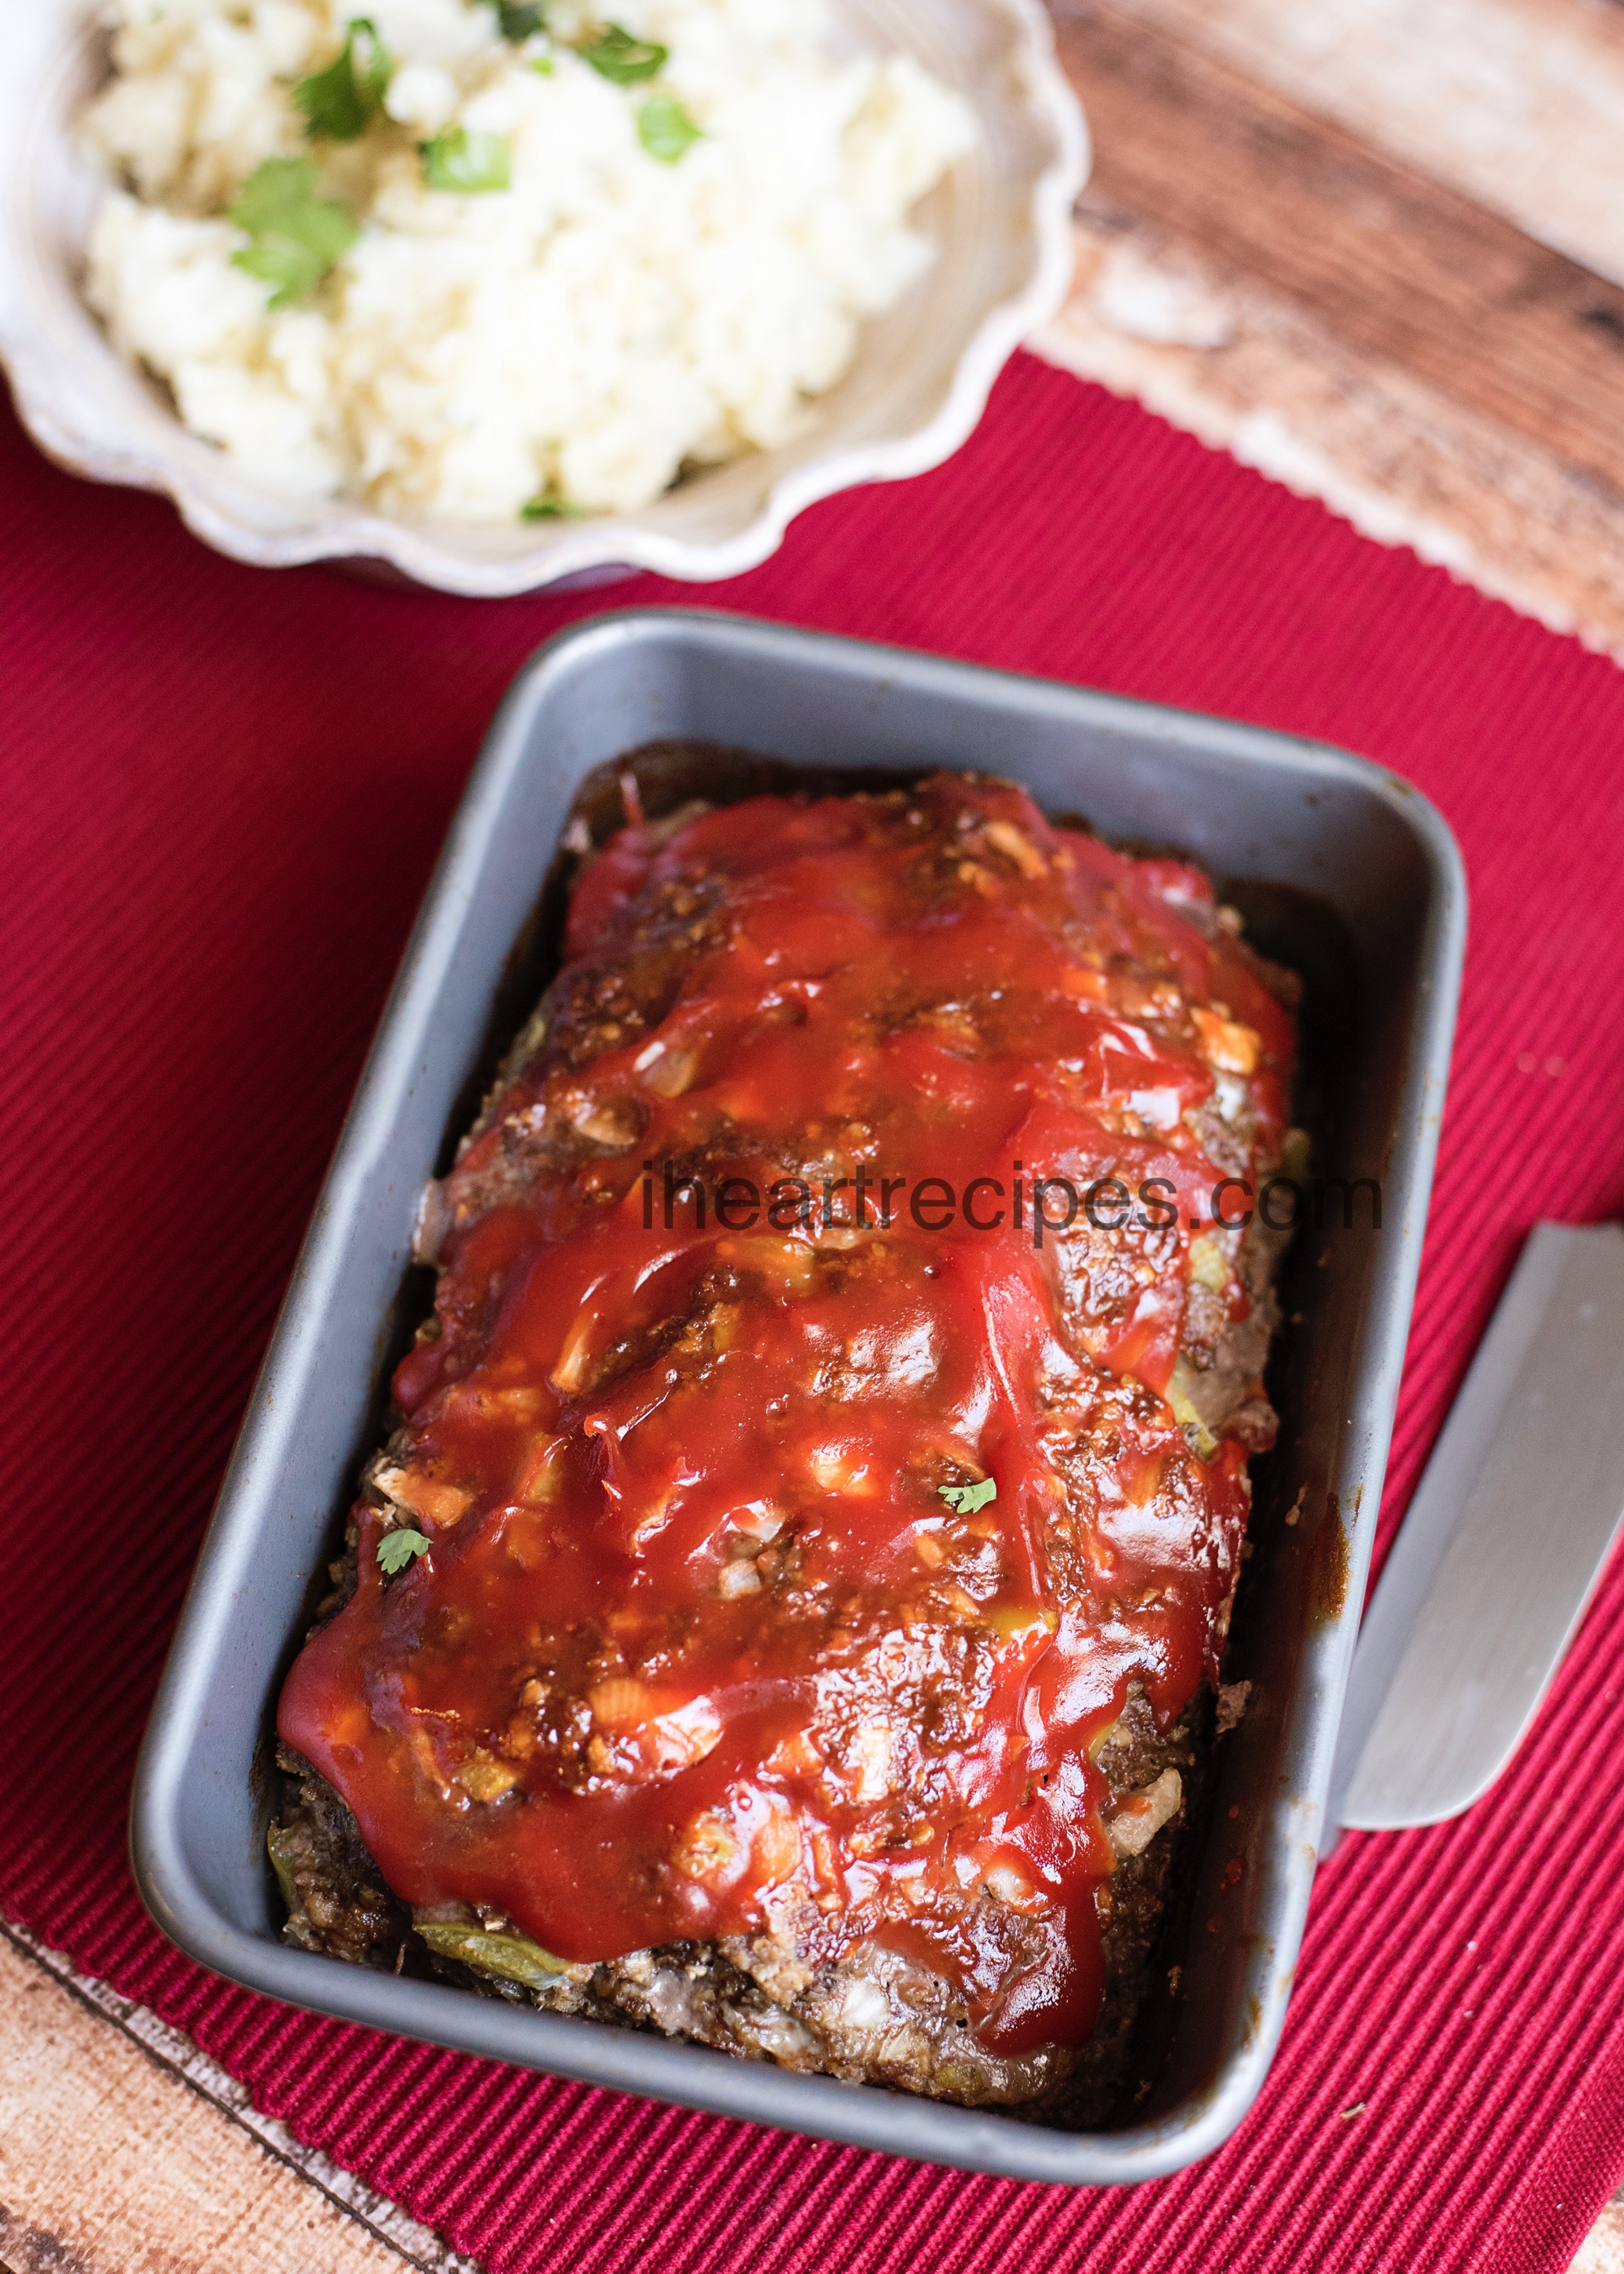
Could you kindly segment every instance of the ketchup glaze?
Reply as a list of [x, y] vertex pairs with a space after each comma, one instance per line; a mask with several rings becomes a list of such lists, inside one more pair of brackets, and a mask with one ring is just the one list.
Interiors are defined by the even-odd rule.
[[[1113, 1867], [1108, 1781], [1093, 1758], [1137, 1682], [1165, 1728], [1211, 1678], [1249, 1508], [1243, 1436], [1192, 1426], [1174, 1378], [1198, 1283], [1206, 1314], [1241, 1319], [1249, 1303], [1225, 1177], [1256, 1178], [1279, 1157], [1292, 1026], [1197, 870], [1051, 826], [1016, 787], [981, 777], [944, 776], [884, 798], [768, 798], [620, 832], [579, 879], [544, 1039], [506, 1082], [424, 1214], [440, 1269], [433, 1316], [394, 1378], [400, 1426], [357, 1507], [358, 1585], [296, 1660], [280, 1703], [279, 1733], [337, 1788], [387, 1882], [412, 1906], [496, 1912], [562, 1960], [593, 1962], [656, 1945], [778, 1931], [816, 1963], [876, 1940], [946, 1977], [980, 2044], [1005, 2055], [1086, 2037], [1103, 1992], [1097, 1894]], [[380, 1568], [379, 1540], [405, 1524], [429, 1544], [397, 1577]]]

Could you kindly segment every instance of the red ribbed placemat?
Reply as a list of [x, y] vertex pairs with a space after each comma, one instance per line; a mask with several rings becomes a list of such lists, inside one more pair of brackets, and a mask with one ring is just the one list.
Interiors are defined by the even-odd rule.
[[124, 1864], [124, 1817], [134, 1751], [197, 1542], [328, 1151], [436, 847], [504, 682], [541, 636], [605, 603], [697, 599], [1117, 689], [1329, 738], [1390, 764], [1439, 802], [1462, 840], [1473, 887], [1473, 941], [1456, 1067], [1385, 1522], [1395, 1522], [1526, 1225], [1537, 1213], [1584, 1220], [1623, 1201], [1624, 674], [1096, 391], [1021, 359], [968, 449], [936, 475], [831, 502], [803, 517], [778, 560], [737, 583], [484, 605], [233, 567], [192, 543], [162, 503], [63, 478], [0, 419], [0, 652], [4, 658], [0, 1094], [11, 1230], [0, 1896], [10, 1915], [193, 2036], [272, 2112], [503, 2274], [933, 2270], [933, 2273], [1487, 2268], [1545, 2274], [1564, 2267], [1624, 2163], [1624, 1564], [1605, 1585], [1535, 1738], [1504, 1783], [1463, 1821], [1425, 1834], [1350, 1838], [1320, 1879], [1283, 2050], [1254, 2112], [1223, 2151], [1179, 2178], [1126, 2193], [1065, 2193], [914, 2166], [506, 2070], [294, 2014], [203, 1975], [146, 1924]]

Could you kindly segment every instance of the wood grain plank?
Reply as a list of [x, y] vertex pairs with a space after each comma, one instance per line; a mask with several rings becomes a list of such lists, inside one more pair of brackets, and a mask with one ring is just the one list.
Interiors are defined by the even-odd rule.
[[1477, 206], [1199, 51], [1129, 17], [1082, 0], [1056, 0], [1063, 60], [1082, 90], [1096, 133], [1098, 188], [1129, 210], [1177, 234], [1218, 262], [1256, 277], [1321, 321], [1357, 353], [1411, 373], [1482, 416], [1543, 447], [1624, 500], [1624, 292]]
[[0, 1931], [0, 2260], [11, 2274], [477, 2274], [402, 2213], [248, 2108], [246, 2094], [176, 2033], [97, 1984], [80, 1982], [63, 1962], [9, 1926]]
[[1571, 2264], [1568, 2274], [1624, 2274], [1624, 2203], [1615, 2199], [1604, 2211]]
[[1095, 132], [1095, 172], [1079, 212], [1078, 280], [1065, 311], [1033, 342], [1040, 353], [1128, 395], [1305, 493], [1318, 495], [1380, 541], [1402, 542], [1560, 629], [1624, 655], [1624, 426], [1614, 413], [1624, 387], [1624, 293], [1214, 59], [1113, 4], [1051, 0], [1061, 49]]
[[1361, 141], [1445, 184], [1574, 260], [1624, 284], [1624, 10], [1613, 0], [1121, 0], [1125, 12], [1227, 60], [1247, 77], [1338, 123]]

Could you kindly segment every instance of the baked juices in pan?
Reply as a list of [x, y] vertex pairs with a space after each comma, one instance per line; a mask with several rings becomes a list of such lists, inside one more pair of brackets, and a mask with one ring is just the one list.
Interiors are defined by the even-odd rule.
[[628, 777], [627, 824], [595, 851], [582, 838], [562, 968], [517, 1042], [450, 1173], [425, 1193], [417, 1254], [440, 1272], [433, 1310], [395, 1376], [395, 1428], [366, 1472], [332, 1594], [285, 1683], [277, 1720], [288, 1797], [270, 1844], [297, 1943], [374, 1966], [435, 1970], [504, 1997], [676, 2033], [754, 2059], [1083, 2124], [1109, 2114], [1214, 1714], [1219, 1662], [1250, 1507], [1247, 1459], [1274, 1431], [1262, 1385], [1279, 1239], [1246, 1202], [1297, 1142], [1288, 1127], [1295, 981], [1253, 953], [1199, 870], [1049, 825], [1020, 788], [983, 775], [943, 774], [879, 795], [761, 796], [645, 822]]

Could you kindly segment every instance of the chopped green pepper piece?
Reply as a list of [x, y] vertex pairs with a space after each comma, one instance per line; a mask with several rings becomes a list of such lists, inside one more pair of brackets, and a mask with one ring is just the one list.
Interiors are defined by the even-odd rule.
[[433, 1952], [528, 1987], [545, 1987], [566, 1969], [567, 1962], [556, 1958], [526, 1938], [515, 1934], [498, 1934], [462, 1924], [417, 1921], [416, 1930]]
[[281, 1826], [272, 1825], [267, 1833], [267, 1847], [282, 1898], [290, 1916], [300, 1908], [297, 1887], [293, 1876], [291, 1836]]

